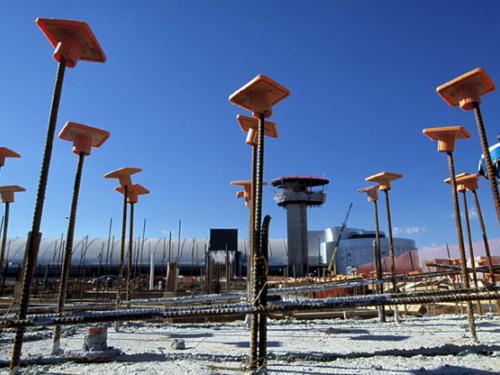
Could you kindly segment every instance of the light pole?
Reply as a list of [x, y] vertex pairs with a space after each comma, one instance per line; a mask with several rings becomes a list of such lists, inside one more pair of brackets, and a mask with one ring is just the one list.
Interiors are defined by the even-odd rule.
[[[451, 191], [454, 210], [458, 244], [460, 256], [460, 263], [464, 287], [468, 289], [470, 287], [466, 265], [466, 257], [464, 245], [462, 226], [459, 207], [454, 165], [453, 154], [456, 139], [470, 138], [470, 134], [463, 126], [451, 126], [450, 127], [428, 128], [423, 130], [423, 134], [430, 139], [438, 142], [438, 152], [442, 152], [447, 154], [448, 166], [449, 170]], [[477, 341], [476, 330], [471, 302], [467, 300], [467, 314], [470, 332], [474, 341]]]
[[[374, 206], [375, 235], [376, 236], [374, 250], [374, 259], [376, 278], [378, 282], [377, 288], [379, 293], [383, 295], [383, 281], [381, 257], [380, 240], [380, 234], [378, 212], [378, 193], [379, 187], [375, 185], [364, 188], [358, 190], [358, 192], [367, 194], [368, 202], [373, 202]], [[386, 322], [385, 311], [384, 306], [379, 306], [378, 310], [379, 320], [381, 322]]]
[[[254, 212], [253, 234], [252, 252], [253, 256], [252, 267], [252, 273], [253, 291], [252, 296], [254, 307], [259, 307], [259, 293], [261, 288], [265, 286], [266, 275], [262, 275], [264, 268], [261, 255], [262, 253], [260, 245], [262, 206], [262, 191], [264, 156], [264, 143], [265, 119], [272, 115], [272, 106], [276, 104], [289, 95], [289, 91], [284, 87], [264, 75], [259, 75], [232, 94], [229, 98], [230, 102], [236, 105], [252, 112], [253, 117], [258, 119], [257, 144], [255, 167], [255, 182], [252, 189], [255, 193], [252, 196], [252, 200]], [[253, 314], [251, 321], [251, 329], [249, 368], [254, 369], [258, 367], [265, 367], [265, 359], [260, 356], [257, 359], [257, 352], [258, 314]], [[261, 324], [265, 324], [265, 314], [260, 318]]]
[[[78, 157], [77, 167], [75, 175], [71, 206], [68, 224], [65, 249], [61, 274], [57, 307], [57, 315], [63, 312], [67, 291], [67, 284], [70, 272], [74, 233], [80, 186], [85, 156], [90, 155], [92, 147], [98, 148], [106, 141], [110, 134], [108, 131], [72, 122], [67, 122], [64, 126], [59, 135], [60, 139], [72, 142], [73, 146], [72, 150]], [[52, 353], [57, 355], [60, 351], [60, 345], [61, 325], [56, 325], [54, 331]]]
[[482, 68], [476, 68], [436, 88], [437, 93], [452, 107], [460, 106], [461, 110], [473, 110], [485, 162], [488, 179], [494, 202], [498, 223], [500, 227], [500, 196], [498, 190], [495, 174], [489, 150], [489, 147], [480, 108], [481, 96], [494, 90], [495, 86], [491, 79]]
[[0, 296], [1, 296], [5, 277], [4, 270], [4, 265], [6, 248], [8, 229], [9, 220], [10, 204], [14, 202], [14, 193], [18, 192], [22, 192], [26, 191], [23, 187], [16, 185], [10, 185], [8, 186], [0, 186], [0, 196], [3, 203], [5, 203], [4, 220], [2, 239], [1, 245], [0, 256]]
[[[139, 195], [149, 194], [149, 190], [139, 184], [133, 184], [128, 187], [128, 195], [127, 200], [129, 204], [130, 211], [129, 218], [130, 216], [129, 235], [128, 253], [127, 270], [125, 300], [128, 301], [130, 300], [130, 295], [132, 272], [133, 246], [133, 237], [134, 215], [134, 207], [138, 200]], [[125, 195], [125, 191], [124, 187], [120, 185], [121, 186], [115, 187], [115, 190], [120, 193]]]
[[[478, 185], [479, 174], [465, 174], [457, 178], [457, 183], [463, 184], [466, 190], [471, 192], [473, 196], [477, 212], [481, 230], [483, 242], [484, 244], [488, 267], [492, 285], [496, 285], [496, 279], [489, 245], [487, 235], [486, 229], [477, 193]], [[500, 300], [496, 300], [497, 310], [497, 314], [500, 314]]]
[[[391, 261], [391, 280], [394, 293], [397, 293], [397, 288], [395, 276], [396, 271], [395, 266], [394, 241], [393, 240], [392, 226], [390, 206], [389, 199], [389, 191], [391, 188], [391, 181], [402, 177], [403, 176], [397, 173], [389, 172], [384, 171], [366, 178], [365, 181], [377, 183], [379, 184], [378, 186], [379, 190], [384, 192], [385, 197], [386, 209], [386, 213], [388, 232], [389, 250], [389, 254]], [[398, 306], [394, 304], [394, 318], [396, 323], [399, 323], [399, 319]]]
[[[41, 238], [40, 229], [53, 144], [64, 75], [66, 67], [74, 67], [79, 60], [105, 63], [106, 57], [90, 28], [85, 22], [55, 19], [37, 18], [36, 23], [54, 48], [54, 57], [58, 64], [46, 136], [33, 219], [31, 230], [28, 234], [25, 251], [18, 317], [19, 321], [26, 318], [30, 296], [29, 296]], [[11, 374], [17, 373], [21, 356], [24, 327], [18, 327], [15, 334], [10, 365]]]

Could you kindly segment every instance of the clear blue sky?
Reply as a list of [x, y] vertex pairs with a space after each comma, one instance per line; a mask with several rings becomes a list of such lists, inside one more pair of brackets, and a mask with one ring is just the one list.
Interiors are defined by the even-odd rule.
[[[52, 48], [33, 22], [37, 16], [86, 20], [90, 25], [108, 56], [106, 64], [80, 62], [75, 69], [67, 69], [57, 129], [70, 120], [110, 130], [110, 140], [86, 159], [76, 231], [77, 235], [106, 236], [109, 217], [114, 217], [114, 234], [119, 234], [121, 198], [113, 191], [114, 183], [101, 177], [105, 172], [123, 166], [141, 166], [144, 171], [134, 179], [151, 190], [151, 195], [141, 199], [136, 211], [136, 234], [141, 232], [143, 217], [148, 219], [147, 236], [158, 237], [177, 227], [177, 219], [183, 219], [183, 237], [208, 237], [209, 227], [238, 227], [242, 236], [247, 234], [247, 211], [228, 181], [249, 178], [250, 151], [235, 121], [236, 114], [245, 112], [227, 102], [231, 93], [259, 73], [265, 73], [290, 89], [291, 96], [275, 107], [272, 119], [279, 125], [280, 138], [266, 140], [265, 180], [284, 175], [319, 175], [331, 179], [326, 205], [309, 211], [309, 228], [318, 229], [340, 224], [350, 201], [354, 204], [349, 226], [373, 228], [372, 207], [356, 189], [365, 186], [364, 177], [383, 170], [399, 172], [405, 176], [394, 183], [392, 192], [393, 222], [403, 236], [414, 238], [419, 246], [456, 242], [449, 189], [441, 182], [447, 175], [446, 157], [421, 132], [426, 126], [465, 125], [472, 133], [471, 139], [457, 143], [456, 162], [457, 172], [474, 172], [481, 152], [472, 113], [449, 108], [435, 93], [436, 86], [477, 66], [483, 66], [495, 82], [500, 85], [500, 3], [496, 1], [250, 1], [5, 1], [1, 3], [0, 43], [3, 49], [0, 73], [0, 123], [3, 130], [1, 144], [22, 153], [22, 159], [9, 159], [0, 174], [0, 184], [21, 184], [29, 191], [18, 195], [11, 211], [11, 236], [25, 235], [30, 227], [56, 64], [52, 58]], [[69, 143], [56, 139], [42, 226], [43, 236], [56, 236], [65, 231], [76, 159]], [[500, 92], [496, 91], [483, 98], [483, 114], [491, 144], [500, 128]], [[271, 188], [265, 188], [264, 212], [272, 215], [271, 237], [286, 237], [285, 212], [274, 205]], [[500, 237], [487, 182], [482, 180], [479, 192], [490, 237]], [[480, 240], [477, 219], [472, 222], [475, 240]], [[385, 230], [385, 216], [380, 217]]]

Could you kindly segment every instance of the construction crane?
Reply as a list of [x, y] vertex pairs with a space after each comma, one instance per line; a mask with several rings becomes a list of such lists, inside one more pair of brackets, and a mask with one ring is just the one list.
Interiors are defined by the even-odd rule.
[[340, 230], [335, 242], [334, 246], [329, 262], [327, 270], [327, 274], [330, 276], [334, 276], [337, 274], [335, 261], [336, 255], [342, 236], [343, 233], [347, 225], [347, 223], [351, 210], [353, 204], [354, 203], [350, 202], [345, 218], [340, 228]]

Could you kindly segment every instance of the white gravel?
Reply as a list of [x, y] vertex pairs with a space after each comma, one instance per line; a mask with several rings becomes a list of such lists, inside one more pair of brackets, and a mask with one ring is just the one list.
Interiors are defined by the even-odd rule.
[[[497, 315], [487, 314], [477, 319], [479, 344], [472, 342], [467, 332], [467, 322], [464, 316], [446, 315], [433, 318], [408, 318], [398, 326], [393, 323], [382, 324], [373, 319], [367, 320], [270, 321], [268, 328], [269, 373], [278, 374], [500, 374], [500, 320]], [[130, 323], [123, 326], [118, 334], [110, 327], [108, 333], [108, 345], [118, 348], [123, 352], [115, 361], [106, 363], [76, 363], [71, 361], [57, 364], [30, 365], [23, 371], [28, 374], [93, 374], [234, 374], [243, 371], [248, 352], [249, 334], [243, 322], [225, 324], [216, 323], [195, 325]], [[33, 361], [58, 361], [62, 358], [50, 355], [51, 347], [50, 330], [41, 330], [23, 346], [23, 359]], [[80, 349], [83, 342], [83, 326], [62, 339], [62, 349], [67, 352]], [[0, 336], [0, 358], [3, 362], [8, 360], [12, 344], [12, 332], [2, 332]], [[185, 349], [178, 350], [171, 349], [172, 343], [179, 338], [185, 342]], [[4, 366], [0, 371], [7, 372]]]

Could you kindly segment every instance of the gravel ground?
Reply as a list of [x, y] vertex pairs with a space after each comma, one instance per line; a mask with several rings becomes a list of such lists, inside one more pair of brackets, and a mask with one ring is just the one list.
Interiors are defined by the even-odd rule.
[[[500, 374], [500, 321], [497, 315], [487, 314], [477, 319], [479, 344], [472, 341], [467, 332], [467, 322], [464, 316], [447, 315], [431, 318], [408, 318], [398, 326], [391, 322], [382, 324], [373, 319], [363, 320], [270, 321], [268, 328], [269, 373], [279, 374]], [[23, 349], [23, 359], [40, 363], [26, 367], [23, 371], [27, 374], [104, 374], [232, 374], [245, 372], [244, 365], [247, 359], [249, 334], [243, 322], [225, 324], [173, 325], [163, 324], [130, 323], [122, 327], [121, 332], [116, 332], [111, 327], [108, 332], [108, 344], [124, 352], [112, 362], [102, 363], [78, 363], [71, 361], [62, 363], [62, 356], [51, 356], [51, 331], [41, 330], [30, 333]], [[81, 349], [83, 341], [83, 327], [70, 327], [62, 341], [62, 348], [66, 353]], [[0, 336], [0, 358], [4, 364], [8, 360], [12, 344], [12, 332], [2, 332]], [[185, 350], [170, 349], [173, 342], [180, 339], [185, 341]], [[5, 366], [0, 372], [7, 373]]]

